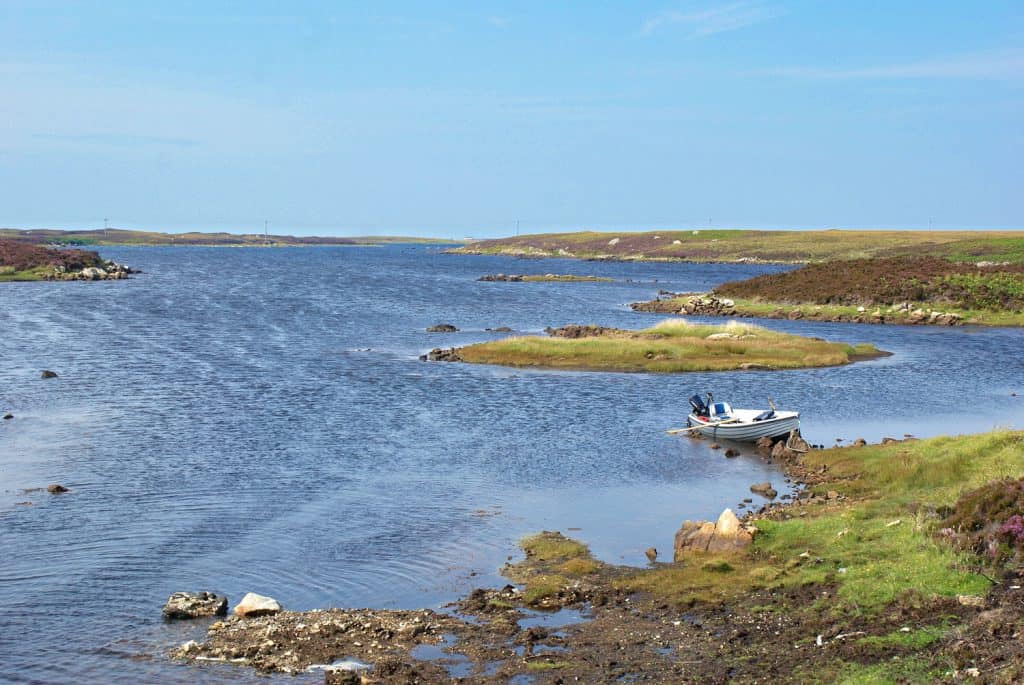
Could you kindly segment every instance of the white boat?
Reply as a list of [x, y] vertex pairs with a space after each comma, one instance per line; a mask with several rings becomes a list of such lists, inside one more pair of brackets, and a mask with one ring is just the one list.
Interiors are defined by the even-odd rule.
[[688, 417], [688, 428], [710, 438], [744, 442], [754, 442], [763, 437], [775, 438], [786, 435], [800, 427], [799, 413], [794, 411], [777, 411], [769, 399], [770, 408], [766, 410], [752, 409], [734, 409], [727, 402], [714, 401], [709, 392], [706, 404], [699, 395], [695, 395], [689, 400], [693, 409]]

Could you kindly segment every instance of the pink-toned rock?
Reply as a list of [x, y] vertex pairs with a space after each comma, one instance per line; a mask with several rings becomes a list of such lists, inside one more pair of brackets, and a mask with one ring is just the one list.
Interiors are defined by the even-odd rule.
[[234, 614], [244, 617], [256, 617], [276, 614], [282, 611], [282, 607], [277, 601], [272, 598], [249, 592], [245, 595], [242, 600], [234, 609]]
[[728, 553], [741, 550], [753, 541], [753, 529], [745, 527], [731, 509], [725, 509], [716, 522], [685, 521], [675, 536], [674, 547], [674, 560], [678, 561], [686, 555], [693, 552]]

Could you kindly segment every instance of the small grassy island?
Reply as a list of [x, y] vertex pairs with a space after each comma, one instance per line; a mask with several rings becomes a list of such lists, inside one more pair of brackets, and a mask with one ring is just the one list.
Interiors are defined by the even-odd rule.
[[809, 264], [794, 270], [721, 284], [708, 294], [671, 296], [651, 302], [634, 304], [634, 309], [660, 312], [876, 323], [959, 325], [963, 324], [1014, 326], [1024, 325], [1024, 263], [959, 262], [937, 257], [918, 256], [861, 259]]
[[841, 365], [888, 354], [866, 344], [851, 345], [786, 334], [751, 325], [729, 322], [724, 325], [692, 325], [680, 319], [665, 320], [651, 328], [635, 331], [595, 326], [568, 326], [557, 329], [548, 329], [549, 337], [531, 336], [513, 337], [471, 345], [453, 350], [435, 350], [424, 357], [433, 360], [573, 370], [669, 373], [696, 371], [791, 369]]

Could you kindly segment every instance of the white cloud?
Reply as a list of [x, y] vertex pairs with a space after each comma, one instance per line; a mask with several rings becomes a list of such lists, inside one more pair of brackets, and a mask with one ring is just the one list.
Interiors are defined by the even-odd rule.
[[680, 25], [686, 27], [688, 37], [697, 38], [744, 28], [776, 17], [782, 13], [779, 8], [756, 1], [745, 0], [686, 11], [682, 10], [667, 10], [656, 15], [644, 22], [641, 34], [648, 35], [661, 28], [674, 25]]
[[1024, 79], [1024, 50], [1018, 49], [975, 53], [902, 63], [895, 63], [870, 67], [844, 68], [812, 67], [781, 67], [756, 72], [762, 74], [817, 80], [884, 79], [962, 79], [985, 80], [1015, 80]]

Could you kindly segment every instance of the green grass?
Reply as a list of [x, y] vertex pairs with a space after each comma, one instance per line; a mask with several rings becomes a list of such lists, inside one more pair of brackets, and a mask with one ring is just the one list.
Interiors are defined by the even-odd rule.
[[6, 266], [0, 266], [0, 282], [29, 281], [39, 281], [43, 280], [45, 276], [51, 274], [53, 271], [52, 267], [43, 266], [21, 271], [15, 271], [14, 267]]
[[728, 559], [733, 573], [711, 573], [700, 559], [637, 573], [618, 582], [623, 589], [644, 590], [678, 603], [697, 601], [726, 601], [752, 589], [767, 587], [798, 587], [810, 584], [832, 585], [837, 591], [835, 610], [873, 615], [907, 593], [950, 597], [961, 594], [985, 594], [990, 581], [970, 570], [976, 562], [932, 538], [936, 519], [922, 513], [933, 507], [952, 505], [962, 493], [995, 479], [1024, 475], [1024, 432], [997, 431], [980, 435], [935, 438], [931, 440], [810, 452], [805, 459], [810, 468], [826, 465], [832, 480], [816, 489], [831, 489], [847, 496], [852, 503], [836, 509], [807, 508], [808, 516], [782, 521], [758, 521], [759, 532], [748, 552]]
[[867, 636], [856, 641], [860, 645], [878, 649], [897, 648], [909, 650], [921, 649], [930, 645], [942, 638], [949, 630], [939, 626], [933, 626], [903, 631], [899, 630], [878, 636]]
[[573, 665], [569, 662], [561, 661], [545, 661], [535, 660], [527, 663], [527, 669], [531, 671], [544, 671], [557, 670], [571, 667]]
[[541, 533], [523, 538], [519, 543], [520, 547], [529, 558], [537, 561], [544, 562], [577, 558], [589, 558], [589, 551], [586, 545], [574, 540], [564, 537], [559, 534]]
[[[459, 350], [460, 357], [466, 362], [521, 367], [539, 367], [563, 369], [665, 373], [725, 370], [749, 368], [790, 369], [842, 365], [850, 362], [851, 355], [870, 356], [879, 352], [870, 346], [854, 346], [787, 334], [733, 321], [723, 325], [691, 325], [681, 319], [666, 320], [652, 328], [639, 331], [617, 331], [605, 335], [574, 339], [532, 336], [514, 337], [472, 345]], [[715, 334], [729, 337], [708, 339]]]

